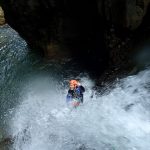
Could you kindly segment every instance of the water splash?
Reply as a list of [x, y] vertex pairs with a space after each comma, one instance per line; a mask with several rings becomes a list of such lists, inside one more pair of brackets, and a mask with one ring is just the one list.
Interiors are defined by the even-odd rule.
[[53, 77], [44, 77], [34, 81], [28, 86], [30, 90], [26, 90], [21, 103], [16, 109], [16, 113], [11, 123], [11, 131], [15, 138], [15, 142], [13, 146], [13, 150], [47, 150], [51, 149], [58, 150], [75, 150], [79, 149], [98, 150], [143, 150], [148, 149], [150, 137], [150, 113], [149, 108], [150, 104], [149, 100], [150, 96], [149, 91], [150, 79], [149, 81], [150, 71], [146, 70], [137, 75], [128, 77], [119, 81], [109, 94], [98, 97], [90, 98], [92, 82], [89, 77], [80, 77], [84, 85], [86, 85], [85, 102], [77, 109], [70, 110], [66, 105], [65, 100], [65, 96], [67, 89], [60, 90], [58, 80]]

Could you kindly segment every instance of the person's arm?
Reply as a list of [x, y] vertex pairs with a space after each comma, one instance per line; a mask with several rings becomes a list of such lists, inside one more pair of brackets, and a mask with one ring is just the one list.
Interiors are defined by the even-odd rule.
[[85, 88], [81, 85], [80, 84], [80, 89], [83, 94], [85, 92]]
[[68, 93], [66, 97], [66, 102], [68, 102], [72, 100], [72, 95], [71, 90], [68, 90]]

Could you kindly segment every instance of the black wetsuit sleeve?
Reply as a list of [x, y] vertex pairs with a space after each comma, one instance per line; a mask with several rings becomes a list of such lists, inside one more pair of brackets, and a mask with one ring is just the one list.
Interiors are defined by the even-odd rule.
[[80, 86], [80, 89], [83, 94], [85, 92], [85, 88], [82, 86]]

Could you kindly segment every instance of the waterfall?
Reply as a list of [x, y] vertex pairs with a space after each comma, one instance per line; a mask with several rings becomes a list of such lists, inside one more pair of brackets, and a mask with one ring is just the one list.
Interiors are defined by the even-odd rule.
[[[0, 77], [1, 77], [0, 84], [0, 108], [1, 121], [0, 126], [7, 130], [7, 134], [13, 136], [13, 143], [9, 148], [13, 150], [96, 150], [148, 150], [150, 146], [150, 100], [150, 71], [148, 68], [140, 72], [136, 75], [129, 76], [114, 83], [114, 86], [110, 86], [109, 92], [104, 93], [100, 95], [95, 95], [91, 98], [93, 92], [92, 88], [95, 84], [86, 71], [80, 69], [66, 60], [62, 63], [60, 63], [53, 61], [46, 63], [41, 61], [39, 64], [39, 58], [30, 53], [29, 49], [25, 41], [12, 29], [7, 25], [0, 28], [0, 70], [1, 68]], [[82, 84], [86, 90], [84, 94], [84, 103], [76, 109], [73, 109], [67, 106], [65, 99], [68, 88], [68, 81], [73, 78], [80, 78]]]

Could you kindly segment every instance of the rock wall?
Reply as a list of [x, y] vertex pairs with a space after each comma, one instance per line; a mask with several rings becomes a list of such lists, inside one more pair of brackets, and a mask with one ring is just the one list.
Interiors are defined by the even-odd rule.
[[[88, 65], [97, 69], [96, 65], [99, 65], [99, 68], [105, 68], [110, 64], [115, 65], [113, 66], [128, 63], [127, 59], [134, 46], [134, 39], [136, 38], [137, 32], [143, 21], [149, 9], [150, 0], [81, 0], [60, 0], [62, 1], [54, 0], [46, 0], [42, 1], [38, 0], [1, 0], [1, 4], [5, 12], [5, 17], [7, 21], [13, 28], [19, 32], [22, 37], [26, 40], [33, 49], [42, 51], [46, 57], [51, 58], [63, 58], [69, 56], [79, 56]], [[93, 65], [91, 65], [91, 61]]]
[[97, 63], [101, 63], [103, 60], [103, 58], [106, 58], [107, 52], [104, 51], [104, 46], [103, 42], [104, 38], [104, 25], [98, 12], [97, 4], [97, 0], [64, 0], [60, 1], [56, 0], [47, 0], [43, 1], [35, 0], [15, 0], [17, 1], [9, 0], [2, 0], [2, 5], [4, 9], [5, 13], [6, 19], [11, 26], [12, 27], [19, 32], [19, 33], [28, 43], [32, 48], [32, 49], [41, 50], [43, 51], [45, 56], [49, 58], [56, 58], [56, 57], [60, 58], [70, 56], [76, 56], [82, 58], [84, 64], [85, 61], [88, 65], [92, 65], [89, 61]]

